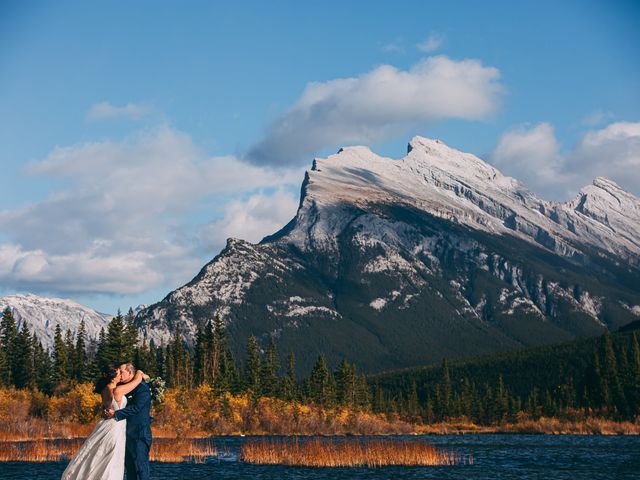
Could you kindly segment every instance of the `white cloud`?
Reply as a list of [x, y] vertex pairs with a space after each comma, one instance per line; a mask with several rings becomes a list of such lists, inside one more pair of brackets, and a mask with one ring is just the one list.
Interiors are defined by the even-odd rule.
[[519, 127], [505, 132], [501, 137], [491, 156], [491, 161], [505, 173], [521, 180], [536, 192], [547, 198], [556, 199], [566, 199], [576, 194], [580, 187], [592, 182], [595, 177], [602, 176], [610, 178], [627, 190], [638, 195], [640, 191], [640, 123], [618, 122], [601, 129], [587, 132], [569, 152], [562, 154], [551, 125], [542, 123], [530, 128]]
[[444, 41], [444, 36], [440, 34], [436, 33], [431, 33], [424, 41], [417, 44], [416, 47], [418, 50], [426, 53], [430, 53], [435, 51], [439, 49], [442, 45]]
[[[0, 283], [7, 287], [64, 292], [73, 291], [130, 294], [165, 285], [172, 287], [189, 279], [201, 264], [202, 245], [197, 244], [199, 225], [191, 218], [198, 215], [211, 218], [222, 203], [252, 192], [291, 184], [298, 185], [302, 178], [302, 170], [270, 169], [244, 163], [233, 157], [209, 157], [196, 146], [188, 135], [167, 127], [161, 127], [118, 142], [98, 142], [58, 148], [43, 160], [30, 164], [27, 171], [32, 175], [65, 177], [67, 189], [52, 192], [46, 200], [14, 210], [0, 211], [0, 228], [8, 240], [0, 245]], [[259, 199], [251, 211], [260, 211]], [[263, 222], [264, 228], [273, 227], [273, 223]], [[218, 251], [208, 251], [207, 256], [213, 256]], [[234, 230], [242, 233], [238, 222]]]
[[384, 139], [415, 124], [448, 118], [481, 119], [496, 111], [502, 88], [499, 82], [500, 75], [498, 69], [483, 66], [478, 60], [471, 59], [456, 61], [442, 55], [422, 60], [406, 71], [385, 64], [358, 77], [309, 84], [297, 102], [283, 115], [270, 125], [264, 138], [250, 148], [246, 158], [257, 164], [293, 164], [308, 161], [308, 155], [327, 147], [336, 147], [348, 143], [371, 143]]
[[252, 195], [246, 200], [232, 201], [225, 206], [224, 217], [205, 226], [201, 233], [201, 244], [206, 245], [220, 245], [229, 237], [239, 238], [253, 242], [258, 242], [267, 235], [274, 233], [287, 224], [295, 215], [298, 205], [298, 196], [281, 189], [269, 195], [262, 192]]
[[98, 120], [118, 118], [127, 118], [137, 120], [145, 116], [150, 114], [153, 110], [150, 106], [131, 103], [129, 103], [123, 106], [115, 106], [106, 101], [103, 101], [93, 105], [87, 112], [87, 118], [91, 120]]
[[553, 127], [547, 123], [541, 123], [531, 128], [523, 127], [514, 128], [504, 133], [499, 140], [491, 156], [492, 162], [503, 172], [525, 182], [533, 190], [545, 196], [554, 195], [559, 187], [565, 183], [564, 176], [560, 174], [562, 158], [560, 154], [560, 147], [555, 137]]

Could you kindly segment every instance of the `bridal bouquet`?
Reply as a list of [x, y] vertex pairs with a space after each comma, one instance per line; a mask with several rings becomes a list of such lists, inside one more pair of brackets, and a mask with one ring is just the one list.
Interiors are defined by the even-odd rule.
[[153, 405], [158, 405], [163, 402], [166, 388], [166, 384], [165, 380], [160, 377], [153, 377], [148, 382], [150, 389]]

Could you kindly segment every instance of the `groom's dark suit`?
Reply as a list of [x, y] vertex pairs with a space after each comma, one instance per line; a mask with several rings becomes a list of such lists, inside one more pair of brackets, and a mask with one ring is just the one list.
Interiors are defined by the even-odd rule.
[[150, 480], [149, 465], [149, 452], [152, 442], [152, 438], [150, 425], [152, 421], [150, 415], [151, 395], [149, 387], [144, 381], [127, 395], [127, 406], [123, 409], [115, 411], [114, 418], [118, 421], [127, 419], [126, 432], [126, 442], [125, 465], [127, 480]]

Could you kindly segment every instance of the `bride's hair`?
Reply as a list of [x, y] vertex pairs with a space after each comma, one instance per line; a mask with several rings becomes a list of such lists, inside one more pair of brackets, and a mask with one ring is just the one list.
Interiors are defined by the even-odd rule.
[[108, 366], [104, 368], [100, 375], [96, 380], [94, 384], [95, 385], [94, 392], [100, 394], [101, 394], [104, 389], [118, 374], [118, 367], [110, 363]]

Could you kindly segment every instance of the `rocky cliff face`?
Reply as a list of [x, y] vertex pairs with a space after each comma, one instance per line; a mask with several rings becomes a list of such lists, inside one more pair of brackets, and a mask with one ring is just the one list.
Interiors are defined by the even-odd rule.
[[371, 371], [426, 363], [446, 357], [459, 357], [596, 334], [606, 328], [614, 329], [637, 318], [640, 302], [640, 201], [608, 179], [598, 178], [569, 203], [549, 202], [538, 198], [517, 180], [507, 177], [477, 157], [454, 150], [438, 141], [417, 137], [410, 141], [408, 155], [399, 161], [378, 156], [365, 147], [346, 148], [325, 159], [316, 159], [303, 182], [300, 206], [293, 221], [257, 245], [234, 239], [188, 284], [170, 293], [160, 302], [141, 311], [137, 319], [146, 336], [160, 342], [179, 326], [190, 340], [197, 324], [218, 315], [225, 320], [236, 350], [241, 351], [249, 334], [265, 339], [275, 334], [283, 351], [295, 351], [301, 371], [306, 371], [321, 350], [335, 361], [344, 356]]

